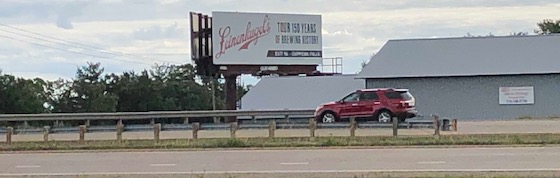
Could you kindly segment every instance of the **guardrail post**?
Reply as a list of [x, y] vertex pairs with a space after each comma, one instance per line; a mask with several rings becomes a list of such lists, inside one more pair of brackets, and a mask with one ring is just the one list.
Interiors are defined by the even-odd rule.
[[274, 138], [275, 136], [276, 125], [276, 121], [273, 119], [274, 120], [270, 120], [269, 125], [269, 138]]
[[189, 117], [185, 117], [184, 120], [184, 124], [189, 124]]
[[290, 123], [290, 119], [289, 115], [285, 115], [285, 117], [286, 123]]
[[14, 130], [14, 128], [12, 127], [7, 127], [6, 140], [6, 142], [9, 146], [12, 142], [12, 137]]
[[91, 125], [91, 120], [88, 119], [88, 121], [87, 119], [85, 123], [86, 127], [90, 127]]
[[151, 119], [150, 122], [151, 125], [154, 125], [155, 123], [155, 119]]
[[452, 128], [453, 131], [457, 131], [457, 119], [453, 119], [451, 124]]
[[252, 115], [254, 116], [251, 116], [251, 121], [252, 119], [253, 123], [257, 123], [257, 121], [256, 116]]
[[192, 135], [193, 139], [198, 139], [198, 132], [200, 129], [200, 123], [198, 122], [194, 122], [196, 123], [192, 123], [192, 130], [193, 134], [192, 132], [193, 136]]
[[84, 125], [80, 125], [79, 128], [79, 143], [82, 144], [85, 142], [85, 138], [86, 126]]
[[310, 118], [312, 119], [309, 119], [310, 137], [310, 141], [311, 140], [313, 141], [315, 138], [315, 134], [316, 126], [317, 124], [315, 119], [314, 118]]
[[59, 127], [59, 120], [55, 120], [53, 127]]
[[123, 120], [121, 119], [119, 119], [117, 123], [117, 125], [123, 125]]
[[159, 123], [157, 124], [155, 124], [153, 125], [154, 129], [154, 141], [157, 143], [159, 143], [160, 138], [161, 124]]
[[356, 123], [356, 121], [354, 117], [350, 118], [350, 135], [351, 137], [355, 137]]
[[26, 129], [29, 128], [29, 124], [28, 121], [24, 121], [24, 126], [22, 126]]
[[43, 131], [43, 139], [45, 142], [49, 140], [50, 126], [44, 126]]
[[230, 132], [231, 138], [235, 138], [236, 136], [236, 132], [238, 128], [238, 123], [236, 122], [231, 122], [230, 125]]
[[397, 117], [393, 117], [392, 119], [393, 123], [393, 136], [395, 136], [395, 138], [398, 134], [398, 119]]
[[119, 124], [118, 123], [116, 127], [117, 135], [117, 140], [120, 144], [122, 141], [122, 134], [124, 130], [124, 124], [120, 123]]
[[450, 129], [450, 124], [451, 126], [450, 121], [449, 119], [442, 119], [441, 122], [441, 130], [444, 131], [449, 131]]
[[439, 117], [438, 115], [434, 115], [434, 124], [435, 130], [434, 135], [438, 137], [439, 139], [440, 133], [440, 126]]

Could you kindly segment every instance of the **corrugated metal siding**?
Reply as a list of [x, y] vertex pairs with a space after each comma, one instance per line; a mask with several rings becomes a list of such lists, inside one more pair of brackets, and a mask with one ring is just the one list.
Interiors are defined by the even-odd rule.
[[435, 77], [458, 76], [518, 74], [537, 74], [560, 73], [560, 52], [559, 48], [560, 44], [560, 35], [541, 35], [537, 36], [516, 36], [498, 37], [464, 38], [421, 39], [399, 40], [389, 40], [359, 74], [358, 78], [386, 78], [409, 77]]
[[[547, 75], [488, 76], [472, 77], [423, 78], [374, 79], [367, 79], [366, 84], [367, 88], [389, 87], [402, 88], [409, 88], [411, 93], [417, 98], [417, 109], [423, 114], [438, 114], [443, 117], [450, 117], [460, 119], [514, 119], [523, 116], [541, 117], [554, 116], [560, 116], [560, 75], [554, 74]], [[535, 105], [499, 105], [499, 86], [534, 86]]]
[[365, 81], [362, 79], [354, 79], [355, 75], [342, 75], [338, 76], [319, 76], [297, 77], [269, 77], [263, 78], [241, 98], [241, 110], [285, 109], [315, 109], [319, 104], [340, 99], [349, 93], [358, 89], [365, 88]]

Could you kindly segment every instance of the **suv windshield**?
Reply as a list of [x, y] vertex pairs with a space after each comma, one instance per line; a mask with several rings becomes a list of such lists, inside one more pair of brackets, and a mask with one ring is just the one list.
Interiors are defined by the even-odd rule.
[[347, 102], [358, 101], [359, 95], [358, 93], [352, 93], [348, 95], [342, 99], [342, 101]]

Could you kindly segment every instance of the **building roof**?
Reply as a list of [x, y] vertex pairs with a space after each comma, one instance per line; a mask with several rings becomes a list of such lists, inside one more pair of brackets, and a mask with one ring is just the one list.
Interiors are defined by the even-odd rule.
[[278, 77], [264, 77], [241, 98], [241, 110], [257, 110], [280, 109], [315, 109], [319, 104], [332, 101], [338, 100], [350, 93], [359, 89], [365, 88], [365, 82], [361, 79], [355, 79], [356, 75], [335, 75], [333, 76], [310, 76], [302, 77], [298, 76]]
[[420, 39], [389, 40], [363, 69], [356, 78], [390, 78], [413, 77], [435, 77], [458, 76], [503, 75], [532, 74], [541, 74], [560, 73], [560, 35], [536, 35], [532, 36], [506, 36], [502, 37], [450, 38]]

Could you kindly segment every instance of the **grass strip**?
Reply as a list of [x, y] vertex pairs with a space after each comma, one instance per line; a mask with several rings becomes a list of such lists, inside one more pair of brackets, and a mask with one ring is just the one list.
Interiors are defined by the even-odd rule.
[[0, 151], [27, 151], [50, 150], [85, 150], [128, 149], [178, 149], [201, 148], [256, 148], [279, 147], [329, 147], [352, 146], [423, 146], [446, 145], [533, 145], [560, 144], [560, 134], [480, 134], [476, 135], [443, 135], [438, 138], [428, 136], [397, 136], [399, 137], [385, 136], [341, 137], [332, 136], [328, 137], [315, 137], [312, 141], [308, 137], [270, 138], [201, 138], [196, 140], [190, 139], [169, 139], [161, 140], [157, 143], [150, 139], [140, 140], [125, 140], [121, 143], [113, 140], [89, 140], [82, 144], [77, 141], [53, 141], [43, 142], [39, 141], [29, 142], [13, 142], [10, 146], [5, 143], [0, 144]]

